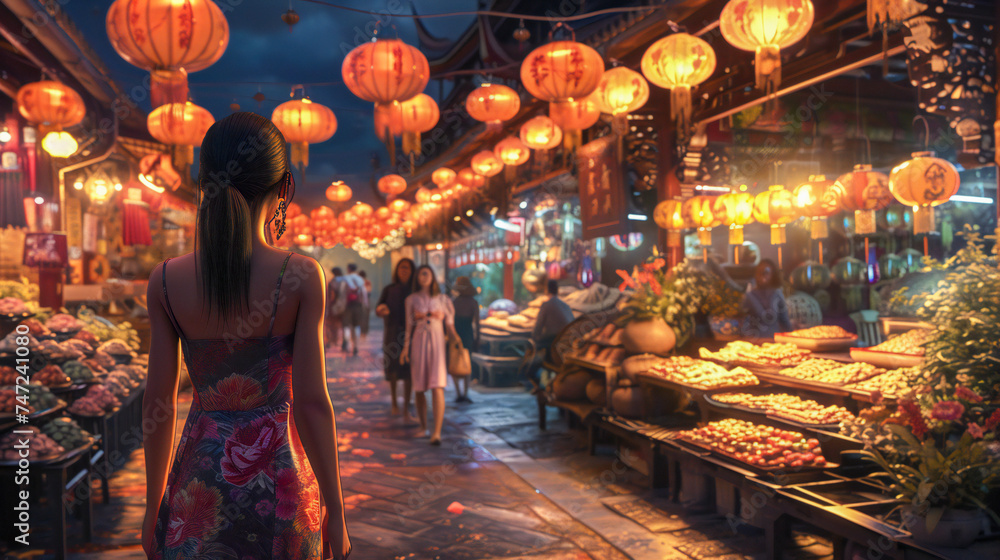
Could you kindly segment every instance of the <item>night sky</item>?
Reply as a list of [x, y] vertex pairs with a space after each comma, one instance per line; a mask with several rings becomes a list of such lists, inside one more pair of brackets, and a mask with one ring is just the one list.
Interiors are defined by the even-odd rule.
[[[291, 33], [280, 17], [289, 7], [289, 0], [217, 0], [229, 22], [230, 38], [225, 54], [212, 66], [189, 76], [191, 101], [206, 108], [217, 120], [231, 113], [230, 104], [239, 103], [241, 110], [256, 112], [269, 118], [276, 105], [288, 100], [292, 85], [303, 83], [310, 98], [331, 108], [337, 117], [338, 128], [332, 139], [324, 143], [310, 146], [310, 164], [305, 188], [300, 182], [296, 199], [307, 208], [324, 203], [324, 190], [333, 180], [343, 180], [354, 189], [355, 199], [375, 201], [368, 187], [372, 173], [371, 160], [376, 155], [384, 167], [389, 158], [384, 146], [374, 135], [371, 104], [354, 96], [342, 83], [341, 68], [346, 52], [371, 36], [366, 33], [375, 27], [375, 22], [382, 21], [379, 34], [390, 37], [396, 36], [412, 45], [418, 45], [413, 18], [392, 17], [392, 13], [411, 14], [411, 3], [398, 0], [337, 0], [336, 4], [391, 14], [387, 16], [366, 15], [299, 0], [291, 0], [291, 6], [301, 16]], [[105, 30], [105, 17], [112, 0], [76, 0], [60, 3], [110, 70], [111, 74], [126, 91], [141, 83], [146, 72], [124, 61], [112, 48]], [[426, 27], [437, 37], [452, 39], [459, 37], [474, 21], [473, 15], [424, 20]], [[476, 0], [425, 0], [416, 2], [416, 12], [422, 14], [473, 10], [477, 8]], [[437, 83], [431, 80], [426, 92], [439, 101]], [[252, 98], [260, 90], [267, 98], [260, 105]]]

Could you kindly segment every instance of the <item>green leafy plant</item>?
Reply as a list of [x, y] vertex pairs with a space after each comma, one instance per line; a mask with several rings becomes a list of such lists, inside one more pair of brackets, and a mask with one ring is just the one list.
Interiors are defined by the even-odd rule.
[[927, 531], [932, 532], [947, 509], [960, 510], [981, 509], [1000, 524], [1000, 516], [988, 508], [982, 499], [990, 490], [1000, 486], [1000, 467], [988, 453], [982, 441], [978, 441], [968, 431], [955, 441], [948, 441], [940, 448], [932, 437], [921, 441], [906, 426], [887, 423], [886, 427], [900, 443], [896, 447], [898, 460], [874, 448], [862, 451], [863, 455], [882, 469], [873, 479], [895, 495], [897, 499], [914, 508], [915, 513], [925, 517]]

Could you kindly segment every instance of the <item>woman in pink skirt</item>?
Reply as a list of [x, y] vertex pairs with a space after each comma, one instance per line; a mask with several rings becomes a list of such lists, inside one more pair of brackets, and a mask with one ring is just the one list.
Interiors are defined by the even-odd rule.
[[427, 406], [425, 390], [432, 390], [434, 426], [430, 441], [431, 445], [440, 445], [444, 408], [444, 391], [447, 381], [446, 328], [452, 336], [457, 336], [454, 327], [454, 310], [450, 298], [441, 292], [432, 268], [428, 265], [422, 265], [416, 272], [416, 291], [405, 299], [406, 319], [406, 331], [401, 363], [410, 362], [412, 383], [421, 430], [427, 431]]

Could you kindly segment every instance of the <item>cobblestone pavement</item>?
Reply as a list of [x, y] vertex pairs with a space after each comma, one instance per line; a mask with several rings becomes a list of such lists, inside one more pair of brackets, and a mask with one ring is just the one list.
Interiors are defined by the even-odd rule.
[[[472, 404], [453, 404], [454, 394], [449, 387], [442, 446], [433, 448], [425, 434], [388, 413], [388, 391], [376, 354], [380, 332], [374, 331], [358, 357], [345, 357], [337, 351], [328, 353], [328, 382], [338, 421], [340, 455], [348, 520], [356, 560], [425, 559], [459, 560], [520, 558], [545, 560], [704, 559], [726, 560], [763, 558], [763, 538], [758, 532], [730, 530], [725, 520], [713, 514], [693, 514], [667, 502], [664, 496], [645, 490], [646, 478], [623, 465], [611, 446], [600, 446], [598, 455], [590, 456], [584, 432], [572, 429], [550, 409], [549, 430], [538, 430], [536, 402], [521, 388], [495, 389], [473, 386]], [[140, 448], [111, 479], [111, 504], [103, 504], [96, 495], [94, 542], [82, 543], [81, 523], [69, 516], [71, 560], [143, 559], [139, 534], [145, 499], [143, 452]], [[800, 534], [797, 547], [785, 557], [808, 560], [830, 556], [832, 550], [824, 541]], [[7, 553], [7, 560], [54, 558], [50, 551], [24, 550]], [[179, 419], [186, 418], [191, 390], [181, 394]], [[36, 542], [46, 542], [46, 527], [40, 524]]]

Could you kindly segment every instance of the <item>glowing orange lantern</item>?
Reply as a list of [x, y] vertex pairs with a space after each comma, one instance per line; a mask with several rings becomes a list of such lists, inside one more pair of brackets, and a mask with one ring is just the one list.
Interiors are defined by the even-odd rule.
[[730, 0], [720, 13], [720, 31], [727, 42], [738, 49], [755, 52], [756, 87], [770, 95], [775, 93], [781, 80], [781, 64], [780, 49], [790, 46], [805, 37], [811, 28], [814, 20], [814, 8], [811, 0]]
[[127, 62], [151, 72], [151, 101], [154, 108], [167, 103], [183, 103], [188, 99], [187, 74], [209, 67], [221, 57], [227, 46], [229, 38], [228, 23], [221, 9], [211, 0], [115, 0], [109, 9], [106, 19], [106, 31], [113, 47]]
[[521, 81], [528, 93], [541, 100], [551, 102], [565, 101], [585, 97], [595, 90], [604, 71], [604, 62], [600, 54], [589, 46], [573, 41], [555, 41], [536, 48], [524, 59], [520, 71]]
[[496, 155], [491, 150], [484, 150], [472, 156], [471, 163], [471, 167], [473, 171], [482, 176], [487, 177], [491, 177], [500, 173], [503, 169], [504, 165]]
[[420, 133], [429, 131], [437, 124], [440, 114], [437, 103], [428, 95], [421, 93], [408, 100], [377, 106], [375, 110], [375, 127], [379, 137], [388, 144], [392, 142], [390, 135], [395, 136], [402, 136], [402, 146], [404, 152], [411, 155], [421, 151], [420, 140]]
[[808, 181], [796, 187], [793, 193], [794, 204], [801, 215], [811, 218], [811, 239], [825, 239], [829, 232], [827, 218], [839, 210], [835, 199], [825, 196], [826, 191], [833, 185], [834, 181], [827, 180], [824, 175], [810, 176]]
[[458, 176], [458, 181], [471, 188], [477, 188], [482, 187], [485, 183], [485, 178], [481, 175], [477, 174], [471, 167], [466, 167], [459, 171]]
[[494, 153], [506, 167], [505, 176], [508, 182], [513, 181], [516, 171], [516, 167], [521, 165], [527, 161], [531, 155], [531, 151], [517, 136], [509, 136], [496, 144], [494, 148]]
[[410, 209], [410, 203], [403, 199], [395, 199], [389, 203], [388, 207], [397, 214], [402, 214]]
[[564, 131], [564, 146], [571, 149], [579, 146], [582, 141], [582, 131], [594, 125], [599, 120], [601, 112], [594, 99], [593, 93], [585, 98], [569, 101], [549, 103], [549, 117]]
[[686, 33], [675, 33], [657, 41], [648, 48], [641, 59], [641, 71], [649, 81], [660, 87], [671, 90], [671, 117], [685, 133], [689, 129], [692, 110], [692, 89], [707, 80], [714, 73], [716, 66], [716, 56], [713, 49], [706, 41]]
[[756, 221], [771, 226], [771, 243], [779, 245], [786, 242], [785, 225], [795, 220], [797, 216], [792, 194], [779, 185], [772, 185], [768, 190], [757, 195], [754, 200], [753, 214]]
[[424, 204], [431, 201], [431, 191], [425, 187], [420, 187], [415, 194], [415, 200], [419, 203]]
[[560, 128], [550, 117], [539, 116], [529, 120], [522, 125], [520, 129], [520, 140], [526, 146], [533, 149], [544, 150], [554, 148], [559, 145], [562, 139], [562, 132]]
[[960, 176], [956, 168], [950, 163], [934, 156], [934, 152], [917, 152], [912, 154], [912, 159], [905, 162], [894, 168], [889, 177], [889, 190], [900, 203], [913, 207], [914, 234], [926, 234], [936, 229], [933, 207], [946, 202], [957, 193], [960, 186]]
[[432, 175], [432, 182], [439, 187], [442, 187], [452, 183], [456, 179], [457, 175], [456, 172], [449, 168], [446, 167], [436, 168]]
[[642, 107], [648, 99], [649, 95], [648, 83], [642, 75], [626, 67], [616, 67], [604, 73], [597, 88], [594, 93], [593, 99], [600, 111], [616, 117], [626, 115]]
[[27, 121], [40, 126], [40, 131], [44, 134], [78, 124], [82, 121], [85, 115], [85, 105], [80, 95], [73, 89], [61, 83], [54, 81], [45, 80], [24, 85], [16, 92], [16, 99], [20, 113]]
[[353, 208], [352, 206], [351, 212], [359, 218], [361, 219], [365, 219], [369, 218], [373, 215], [374, 211], [372, 207], [366, 203], [362, 202], [357, 202]]
[[397, 39], [386, 39], [360, 44], [346, 56], [342, 68], [342, 74], [345, 84], [351, 92], [360, 98], [378, 105], [386, 105], [396, 101], [404, 101], [412, 98], [424, 90], [429, 80], [429, 67], [426, 57], [417, 49]]
[[147, 124], [149, 131], [154, 138], [162, 143], [177, 146], [174, 152], [174, 162], [177, 167], [189, 166], [193, 161], [193, 146], [200, 146], [208, 129], [215, 121], [214, 117], [205, 109], [190, 102], [183, 103], [169, 103], [158, 107], [151, 111], [147, 118]]
[[351, 199], [353, 193], [349, 186], [342, 181], [334, 181], [326, 190], [326, 198], [337, 203], [344, 203]]
[[[753, 223], [754, 197], [743, 191], [738, 193], [730, 193], [719, 196], [714, 202], [713, 214], [719, 218], [722, 224], [729, 227], [729, 245], [742, 245], [744, 241], [743, 226]], [[736, 262], [738, 263], [738, 256]]]
[[707, 246], [711, 245], [711, 232], [712, 228], [722, 224], [721, 220], [714, 215], [714, 208], [715, 198], [707, 196], [697, 196], [689, 199], [683, 203], [682, 212], [687, 222], [698, 229], [699, 243], [703, 246]]
[[392, 216], [392, 211], [387, 207], [383, 206], [378, 208], [374, 213], [375, 219], [382, 223], [387, 220]]
[[389, 174], [380, 178], [377, 184], [377, 187], [380, 192], [388, 196], [398, 196], [407, 190], [407, 184], [406, 179], [397, 174]]
[[855, 233], [862, 235], [874, 234], [876, 230], [875, 212], [888, 206], [893, 198], [888, 186], [889, 178], [884, 174], [872, 171], [870, 165], [860, 164], [855, 166], [854, 171], [840, 176], [834, 184], [829, 187], [824, 196], [830, 198], [830, 204], [837, 204], [844, 209], [855, 211]]
[[501, 123], [515, 117], [520, 109], [520, 98], [516, 91], [506, 86], [498, 84], [484, 84], [466, 96], [466, 110], [473, 119], [486, 123], [490, 128], [497, 129]]
[[308, 166], [308, 145], [323, 142], [330, 139], [337, 130], [337, 120], [332, 110], [321, 104], [313, 102], [307, 98], [288, 101], [281, 104], [273, 111], [271, 119], [281, 132], [287, 142], [291, 144], [291, 164], [298, 166]]
[[667, 200], [659, 203], [654, 209], [653, 217], [656, 224], [663, 229], [667, 230], [667, 243], [668, 247], [676, 248], [681, 246], [682, 237], [681, 233], [688, 225], [684, 219], [683, 206], [683, 202], [676, 200]]

